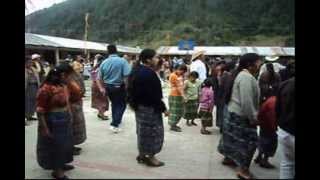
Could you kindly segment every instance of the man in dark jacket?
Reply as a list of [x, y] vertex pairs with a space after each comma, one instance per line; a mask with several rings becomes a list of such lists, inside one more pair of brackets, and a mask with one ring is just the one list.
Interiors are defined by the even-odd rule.
[[281, 81], [285, 81], [289, 79], [294, 76], [295, 72], [295, 62], [292, 62], [288, 64], [286, 68], [287, 69], [280, 70], [279, 75], [280, 73]]
[[293, 77], [288, 80], [281, 83], [277, 96], [276, 107], [276, 115], [279, 127], [278, 134], [278, 139], [281, 156], [280, 175], [280, 179], [294, 179], [295, 175], [295, 98], [294, 100], [295, 94], [295, 77]]

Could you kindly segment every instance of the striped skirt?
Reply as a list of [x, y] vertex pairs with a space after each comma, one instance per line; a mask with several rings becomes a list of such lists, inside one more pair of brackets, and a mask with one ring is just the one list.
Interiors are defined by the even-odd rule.
[[200, 109], [199, 114], [200, 119], [201, 117], [201, 122], [204, 127], [212, 127], [213, 123], [213, 119], [212, 112]]
[[278, 141], [278, 137], [276, 132], [269, 134], [271, 133], [267, 133], [260, 129], [259, 136], [259, 141], [258, 146], [259, 152], [263, 153], [264, 154], [269, 157], [273, 157], [276, 152]]
[[101, 109], [104, 112], [108, 110], [109, 106], [109, 102], [107, 96], [101, 94], [101, 93], [98, 87], [96, 82], [94, 80], [92, 83], [91, 94], [92, 92], [91, 99], [91, 107], [96, 109], [99, 110]]
[[228, 116], [224, 119], [223, 124], [223, 131], [218, 147], [218, 151], [223, 155], [228, 158], [233, 160], [237, 165], [243, 168], [249, 168], [253, 157], [257, 147], [258, 140], [257, 129], [249, 125], [249, 120], [241, 118], [241, 117], [234, 113], [230, 112]]
[[69, 163], [73, 161], [73, 156], [72, 149], [73, 145], [72, 138], [72, 129], [69, 112], [52, 112], [47, 114], [47, 119], [46, 120], [49, 130], [53, 137], [43, 137], [40, 133], [42, 127], [40, 127], [40, 122], [38, 125], [38, 131], [37, 148], [36, 152], [37, 156], [37, 161], [40, 166], [41, 167], [48, 170], [62, 168], [64, 164]]
[[169, 125], [174, 125], [178, 124], [183, 115], [183, 97], [181, 96], [169, 96]]
[[73, 141], [74, 145], [82, 144], [86, 139], [87, 138], [86, 133], [86, 127], [84, 114], [83, 109], [83, 103], [81, 100], [80, 102], [72, 104], [71, 106], [72, 116], [73, 138]]
[[184, 104], [184, 119], [190, 120], [198, 118], [198, 106], [199, 104], [197, 99], [195, 100], [189, 100], [185, 103]]
[[38, 88], [38, 84], [36, 83], [29, 83], [25, 92], [25, 116], [28, 117], [33, 116], [36, 110], [36, 99]]
[[224, 118], [224, 106], [226, 105], [219, 103], [221, 104], [217, 104], [216, 107], [216, 126], [220, 128], [222, 127], [222, 123]]
[[164, 140], [164, 132], [163, 121], [161, 112], [155, 112], [153, 108], [151, 107], [139, 106], [135, 112], [136, 122], [136, 128], [138, 147], [139, 152], [146, 155], [154, 155], [160, 152], [161, 151]]

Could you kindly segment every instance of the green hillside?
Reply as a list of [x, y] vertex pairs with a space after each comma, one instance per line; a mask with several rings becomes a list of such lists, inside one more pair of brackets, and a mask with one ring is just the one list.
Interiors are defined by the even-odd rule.
[[162, 45], [176, 45], [179, 39], [194, 39], [197, 45], [217, 45], [221, 46], [232, 45], [263, 45], [267, 46], [278, 45], [294, 46], [294, 25], [295, 19], [294, 4], [294, 0], [185, 0], [68, 0], [64, 2], [34, 13], [26, 17], [26, 32], [36, 33], [57, 36], [72, 38], [83, 39], [85, 22], [84, 19], [86, 13], [90, 13], [88, 39], [93, 41], [113, 43], [117, 43], [125, 45], [156, 48]]

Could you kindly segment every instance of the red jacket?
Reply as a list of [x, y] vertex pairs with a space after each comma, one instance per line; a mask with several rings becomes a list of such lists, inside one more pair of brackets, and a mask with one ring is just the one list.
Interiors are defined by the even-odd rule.
[[276, 132], [277, 128], [276, 117], [275, 111], [276, 97], [274, 96], [272, 96], [266, 100], [262, 105], [259, 111], [258, 116], [258, 120], [260, 123], [260, 129], [266, 132], [272, 133]]

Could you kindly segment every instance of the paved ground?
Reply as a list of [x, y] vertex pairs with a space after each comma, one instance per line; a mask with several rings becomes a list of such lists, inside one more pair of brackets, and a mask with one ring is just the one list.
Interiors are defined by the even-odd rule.
[[[135, 121], [133, 112], [129, 109], [126, 110], [123, 120], [122, 128], [124, 130], [118, 134], [110, 133], [109, 126], [110, 121], [100, 121], [96, 116], [96, 111], [90, 108], [90, 81], [86, 82], [88, 92], [84, 104], [84, 111], [86, 119], [87, 131], [88, 138], [84, 144], [80, 145], [83, 149], [81, 156], [75, 156], [73, 164], [76, 168], [71, 171], [66, 173], [70, 178], [79, 179], [117, 179], [126, 178], [143, 179], [147, 178], [168, 179], [174, 178], [183, 179], [225, 179], [236, 178], [234, 169], [221, 165], [222, 156], [217, 151], [217, 147], [220, 137], [218, 129], [214, 128], [208, 129], [213, 131], [212, 135], [205, 136], [200, 134], [200, 126], [187, 127], [184, 120], [180, 122], [183, 132], [172, 132], [168, 130], [167, 118], [164, 119], [165, 125], [165, 141], [163, 149], [156, 157], [165, 162], [165, 166], [157, 168], [152, 168], [139, 164], [135, 160], [137, 153], [137, 141], [135, 131]], [[38, 166], [35, 153], [37, 129], [37, 122], [32, 122], [32, 124], [25, 127], [25, 179], [50, 179], [50, 171], [44, 170]], [[278, 167], [273, 170], [269, 170], [263, 169], [253, 163], [251, 167], [252, 171], [258, 178], [265, 179], [277, 179], [279, 174], [279, 153], [270, 161]], [[167, 94], [164, 98], [167, 99]]]

